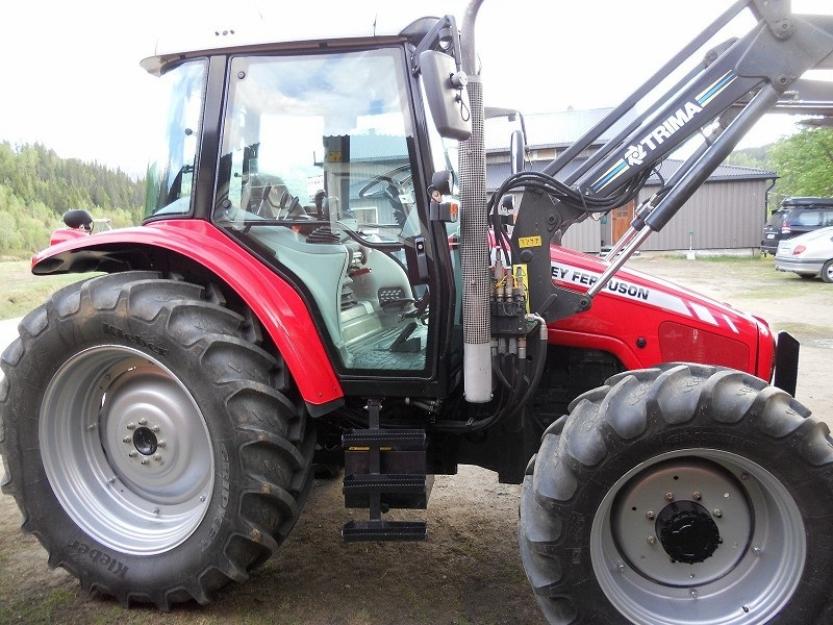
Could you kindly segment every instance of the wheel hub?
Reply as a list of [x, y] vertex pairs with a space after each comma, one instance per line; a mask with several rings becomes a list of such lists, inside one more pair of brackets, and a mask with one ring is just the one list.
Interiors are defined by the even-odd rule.
[[139, 453], [145, 456], [152, 456], [158, 448], [158, 442], [154, 433], [148, 427], [140, 427], [135, 430], [131, 440], [132, 444]]
[[796, 504], [782, 483], [760, 465], [742, 456], [716, 449], [686, 449], [664, 453], [631, 469], [613, 484], [596, 511], [590, 533], [590, 550], [594, 573], [608, 600], [634, 625], [762, 625], [771, 621], [794, 591], [806, 558], [806, 540], [802, 518]]
[[145, 555], [169, 551], [184, 541], [198, 527], [208, 509], [214, 482], [214, 461], [209, 433], [203, 416], [187, 388], [166, 366], [146, 354], [125, 346], [107, 345], [84, 350], [68, 360], [56, 373], [47, 388], [41, 410], [39, 432], [44, 466], [53, 491], [66, 512], [88, 535], [116, 551]]
[[714, 554], [721, 542], [719, 529], [708, 511], [701, 505], [692, 501], [673, 502], [665, 507], [657, 517], [656, 532], [664, 549], [673, 561], [691, 564], [703, 562]]
[[621, 552], [639, 574], [655, 582], [678, 587], [694, 587], [720, 578], [732, 570], [748, 549], [754, 524], [753, 516], [738, 479], [715, 463], [691, 459], [658, 465], [635, 476], [621, 492], [612, 516], [614, 537]]

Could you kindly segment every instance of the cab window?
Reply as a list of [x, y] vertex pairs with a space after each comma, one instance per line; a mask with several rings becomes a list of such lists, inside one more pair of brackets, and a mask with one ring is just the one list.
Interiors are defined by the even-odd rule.
[[424, 229], [417, 203], [412, 163], [416, 162], [403, 52], [397, 48], [313, 55], [235, 57], [230, 62], [228, 107], [226, 111], [217, 194], [213, 218], [215, 222], [270, 250], [278, 263], [294, 273], [313, 298], [328, 333], [346, 368], [399, 371], [423, 370], [426, 365], [428, 302], [427, 280], [412, 277], [407, 270], [405, 250]]

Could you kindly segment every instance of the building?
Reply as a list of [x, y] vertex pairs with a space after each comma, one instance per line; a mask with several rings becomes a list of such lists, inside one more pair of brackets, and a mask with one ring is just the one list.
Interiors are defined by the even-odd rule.
[[[712, 249], [732, 249], [757, 248], [760, 244], [761, 232], [767, 217], [766, 199], [778, 175], [773, 172], [731, 165], [721, 165], [682, 208], [675, 218], [660, 232], [652, 235], [640, 249], [647, 250]], [[605, 116], [610, 109], [595, 109], [587, 111], [569, 111], [553, 114], [526, 116], [527, 134], [530, 139], [528, 170], [540, 171], [558, 154], [578, 139], [582, 134]], [[654, 173], [634, 203], [596, 219], [588, 219], [571, 227], [563, 238], [564, 245], [587, 252], [598, 252], [602, 247], [612, 245], [627, 229], [633, 217], [634, 205], [650, 197], [660, 188], [661, 178]], [[509, 130], [491, 134], [487, 158], [487, 190], [492, 193], [510, 173], [508, 146]], [[615, 126], [600, 138], [599, 143], [588, 149], [572, 166], [576, 167], [619, 130]], [[683, 162], [667, 158], [658, 170], [663, 180], [669, 178]], [[535, 143], [536, 138], [551, 136], [555, 141], [541, 144]], [[505, 137], [504, 145], [499, 145], [501, 136]]]

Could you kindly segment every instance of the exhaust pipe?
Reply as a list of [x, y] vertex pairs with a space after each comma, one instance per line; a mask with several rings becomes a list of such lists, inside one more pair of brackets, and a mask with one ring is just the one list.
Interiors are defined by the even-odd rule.
[[462, 70], [468, 75], [468, 94], [472, 128], [471, 137], [460, 144], [459, 159], [461, 206], [460, 248], [463, 282], [462, 302], [464, 347], [464, 392], [466, 401], [473, 403], [486, 403], [492, 399], [492, 381], [490, 340], [491, 336], [489, 299], [491, 282], [489, 270], [488, 223], [486, 212], [486, 166], [484, 142], [484, 105], [481, 79], [477, 71], [475, 45], [475, 21], [483, 0], [471, 0], [466, 9], [462, 24], [461, 41]]

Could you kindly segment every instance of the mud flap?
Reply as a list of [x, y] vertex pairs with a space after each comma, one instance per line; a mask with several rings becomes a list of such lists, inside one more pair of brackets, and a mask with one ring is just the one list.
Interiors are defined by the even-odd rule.
[[780, 332], [778, 336], [775, 361], [775, 371], [773, 384], [779, 388], [794, 396], [796, 391], [800, 345], [799, 341], [787, 332]]

